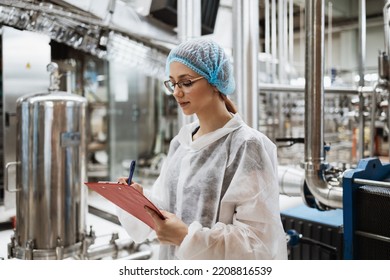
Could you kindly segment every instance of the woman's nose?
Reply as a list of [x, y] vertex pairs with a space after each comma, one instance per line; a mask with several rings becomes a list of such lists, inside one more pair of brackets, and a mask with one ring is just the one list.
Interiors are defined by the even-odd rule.
[[179, 97], [183, 97], [184, 95], [184, 93], [181, 88], [177, 85], [174, 87], [174, 90], [173, 95]]

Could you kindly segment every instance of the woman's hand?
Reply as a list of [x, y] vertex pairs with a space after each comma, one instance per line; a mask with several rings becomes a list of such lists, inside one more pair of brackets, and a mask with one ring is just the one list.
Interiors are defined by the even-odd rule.
[[165, 220], [163, 220], [151, 209], [145, 206], [146, 210], [152, 218], [156, 226], [155, 229], [157, 236], [158, 240], [163, 244], [169, 244], [179, 246], [182, 242], [184, 238], [188, 233], [188, 227], [183, 221], [178, 218], [173, 214], [169, 212], [162, 210], [161, 211], [165, 218]]
[[[143, 194], [143, 187], [139, 184], [133, 181], [132, 181], [130, 185], [132, 187], [133, 187], [141, 193]], [[127, 182], [128, 178], [126, 177], [119, 177], [117, 181], [118, 181], [118, 183], [127, 185], [128, 184]]]

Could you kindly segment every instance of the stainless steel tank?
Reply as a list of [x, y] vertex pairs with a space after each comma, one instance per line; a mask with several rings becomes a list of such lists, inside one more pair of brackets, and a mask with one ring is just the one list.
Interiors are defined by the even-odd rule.
[[87, 208], [87, 190], [83, 183], [86, 181], [86, 110], [87, 102], [84, 97], [64, 92], [58, 91], [58, 73], [55, 64], [49, 64], [48, 69], [51, 73], [51, 84], [48, 92], [35, 94], [22, 97], [17, 100], [17, 150], [16, 175], [16, 225], [14, 238], [9, 247], [9, 256], [23, 259], [61, 259], [80, 254], [85, 233], [85, 220]]

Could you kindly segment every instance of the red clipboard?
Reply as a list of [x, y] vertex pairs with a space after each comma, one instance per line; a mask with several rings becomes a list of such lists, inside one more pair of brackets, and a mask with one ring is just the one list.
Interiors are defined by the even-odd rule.
[[95, 191], [110, 201], [129, 213], [137, 218], [149, 226], [154, 230], [154, 223], [152, 218], [146, 211], [144, 207], [146, 206], [150, 208], [156, 212], [161, 219], [165, 219], [165, 218], [156, 206], [141, 193], [134, 188], [128, 185], [121, 184], [109, 182], [86, 182], [85, 184], [91, 189]]

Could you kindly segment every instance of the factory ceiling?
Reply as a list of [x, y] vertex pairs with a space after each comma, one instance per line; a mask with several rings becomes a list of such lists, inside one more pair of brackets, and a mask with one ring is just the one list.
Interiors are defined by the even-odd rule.
[[[26, 9], [40, 10], [49, 15], [60, 15], [62, 19], [61, 25], [73, 27], [79, 26], [79, 29], [87, 28], [91, 30], [91, 24], [99, 29], [100, 27], [114, 30], [120, 33], [125, 34], [139, 41], [145, 41], [146, 45], [150, 43], [163, 46], [177, 43], [177, 38], [175, 27], [154, 16], [151, 12], [151, 7], [158, 5], [167, 5], [171, 1], [155, 0], [47, 0], [0, 0], [0, 4], [4, 6], [17, 7]], [[333, 26], [342, 26], [357, 22], [359, 15], [359, 1], [353, 0], [341, 0], [333, 1], [325, 0], [325, 25], [328, 21], [327, 15], [331, 12]], [[382, 19], [384, 2], [383, 0], [370, 0], [366, 5], [366, 17], [368, 21], [374, 19]], [[294, 29], [300, 29], [302, 24], [301, 14], [304, 12], [305, 0], [293, 0]], [[259, 0], [259, 18], [260, 31], [264, 26], [266, 4], [271, 5], [274, 0]], [[224, 7], [231, 8], [234, 0], [209, 0], [206, 2], [215, 2]], [[285, 10], [289, 10], [290, 0], [285, 0]], [[3, 16], [2, 23], [7, 15], [3, 8]], [[277, 14], [279, 1], [275, 0]]]
[[[359, 0], [342, 0], [332, 1], [326, 0], [324, 4], [325, 21], [325, 25], [327, 25], [329, 21], [329, 15], [331, 15], [333, 27], [343, 28], [345, 26], [349, 26], [358, 22], [359, 18]], [[383, 8], [386, 1], [380, 0], [371, 0], [366, 2], [366, 18], [367, 22], [374, 21], [383, 21]], [[294, 29], [297, 30], [302, 27], [301, 14], [304, 13], [305, 4], [305, 0], [294, 0], [293, 10], [294, 24]], [[265, 20], [266, 3], [269, 2], [271, 6], [272, 0], [260, 0], [259, 13], [260, 30], [263, 28]], [[288, 11], [289, 0], [286, 0], [286, 10]], [[278, 1], [276, 1], [276, 14], [278, 11]]]
[[[172, 46], [178, 43], [176, 27], [171, 25], [161, 17], [151, 11], [153, 6], [166, 4], [171, 1], [155, 0], [27, 0], [0, 0], [0, 23], [23, 30], [37, 31], [48, 34], [52, 39], [104, 58], [107, 54], [107, 44], [113, 41], [113, 37], [123, 45], [139, 45], [140, 56], [144, 55], [141, 49], [145, 47], [149, 48], [149, 56], [156, 57], [155, 53], [160, 54], [157, 63], [163, 65], [163, 58]], [[359, 17], [359, 1], [353, 0], [331, 1], [325, 0], [325, 25], [329, 20], [329, 12], [332, 16], [332, 24], [334, 28], [357, 24]], [[367, 22], [375, 20], [377, 24], [383, 21], [383, 8], [385, 0], [369, 0], [366, 5], [366, 14]], [[293, 12], [294, 30], [300, 29], [303, 23], [302, 18], [304, 12], [305, 0], [293, 0]], [[276, 15], [278, 11], [278, 0], [259, 0], [259, 16], [260, 38], [264, 35], [265, 17], [265, 9], [266, 5], [276, 4]], [[223, 8], [228, 11], [232, 9], [233, 0], [207, 0], [202, 2], [202, 9], [205, 2], [208, 4], [212, 2], [217, 3], [217, 10]], [[285, 12], [289, 9], [290, 1], [286, 0], [285, 5]], [[226, 21], [220, 21], [220, 25], [225, 25]], [[223, 34], [226, 34], [226, 28], [223, 28]]]

